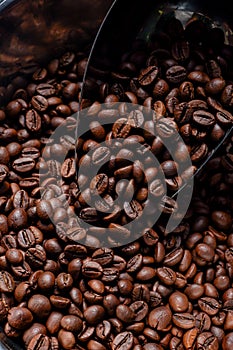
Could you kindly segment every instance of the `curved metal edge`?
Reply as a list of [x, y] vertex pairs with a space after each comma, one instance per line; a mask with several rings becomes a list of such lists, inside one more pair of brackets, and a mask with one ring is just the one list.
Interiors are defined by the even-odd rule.
[[15, 2], [17, 1], [14, 0], [0, 0], [0, 11], [4, 10], [6, 7]]

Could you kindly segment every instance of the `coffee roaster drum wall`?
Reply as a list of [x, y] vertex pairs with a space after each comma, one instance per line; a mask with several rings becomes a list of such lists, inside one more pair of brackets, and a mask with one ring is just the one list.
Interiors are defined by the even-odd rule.
[[[104, 69], [105, 63], [118, 64], [122, 53], [126, 51], [137, 36], [146, 40], [154, 29], [155, 21], [162, 15], [174, 11], [180, 19], [185, 21], [195, 13], [214, 21], [215, 25], [221, 27], [225, 33], [227, 44], [233, 44], [233, 6], [229, 0], [223, 0], [219, 2], [197, 0], [189, 1], [176, 1], [170, 2], [150, 0], [143, 1], [139, 0], [74, 0], [20, 0], [16, 1], [8, 0], [0, 0], [0, 106], [5, 104], [8, 96], [12, 93], [12, 81], [20, 75], [31, 75], [39, 65], [44, 63], [68, 50], [78, 52], [86, 57], [92, 52], [90, 63]], [[8, 340], [4, 334], [0, 332], [0, 350], [9, 349], [21, 349], [16, 341]], [[96, 38], [96, 44], [92, 49]]]

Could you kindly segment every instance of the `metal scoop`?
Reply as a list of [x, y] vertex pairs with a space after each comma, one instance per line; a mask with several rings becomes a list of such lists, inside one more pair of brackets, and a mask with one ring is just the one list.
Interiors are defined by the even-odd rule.
[[[119, 0], [114, 2], [100, 28], [92, 48], [85, 72], [83, 83], [81, 106], [85, 106], [89, 98], [93, 99], [93, 81], [101, 86], [103, 96], [108, 86], [102, 82], [108, 81], [112, 84], [117, 83], [124, 85], [127, 80], [127, 73], [133, 77], [130, 65], [123, 62], [128, 60], [139, 66], [144, 59], [143, 54], [143, 49], [149, 46], [152, 52], [151, 46], [162, 57], [168, 58], [166, 50], [166, 44], [159, 46], [157, 42], [152, 40], [166, 27], [167, 31], [172, 39], [179, 40], [179, 34], [183, 32], [177, 23], [181, 23], [185, 27], [190, 23], [194, 23], [194, 33], [187, 34], [198, 45], [198, 40], [202, 41], [202, 36], [205, 30], [203, 28], [217, 34], [224, 33], [225, 39], [224, 47], [229, 47], [233, 42], [232, 30], [230, 24], [230, 15], [233, 11], [230, 7], [229, 12], [225, 10], [230, 6], [226, 3], [226, 7], [222, 6], [221, 9], [217, 9], [215, 4], [209, 4], [197, 1], [193, 2], [174, 2], [164, 3], [161, 1], [149, 1], [145, 4], [141, 1], [133, 1], [129, 0], [125, 2]], [[213, 145], [209, 144], [209, 149], [208, 153], [198, 165], [194, 175], [187, 180], [183, 181], [183, 185], [171, 196], [176, 199], [184, 214], [188, 208], [189, 203], [185, 201], [185, 195], [192, 191], [192, 185], [195, 177], [201, 172], [208, 162], [232, 133], [233, 129], [232, 123], [229, 123], [228, 128], [225, 128], [225, 133], [218, 142]], [[122, 94], [116, 85], [109, 92], [113, 94]], [[171, 232], [174, 225], [168, 226], [167, 229]], [[156, 64], [152, 57], [150, 65]], [[216, 36], [216, 48], [218, 45], [218, 39]], [[165, 34], [164, 40], [168, 39]], [[144, 96], [142, 91], [140, 97]], [[171, 217], [170, 221], [172, 224], [173, 220]], [[169, 28], [169, 23], [173, 23]], [[121, 72], [118, 71], [121, 66]], [[200, 23], [195, 27], [196, 23]]]

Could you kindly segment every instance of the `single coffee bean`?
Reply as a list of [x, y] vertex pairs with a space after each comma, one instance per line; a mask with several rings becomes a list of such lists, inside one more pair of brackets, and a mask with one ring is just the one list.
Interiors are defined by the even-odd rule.
[[31, 103], [34, 109], [38, 111], [39, 112], [45, 112], [47, 110], [48, 106], [48, 102], [46, 98], [40, 95], [36, 95], [32, 97]]
[[188, 304], [188, 299], [186, 295], [178, 291], [173, 293], [172, 293], [169, 298], [169, 303], [174, 312], [183, 312], [187, 311], [189, 305]]
[[176, 326], [181, 328], [182, 329], [190, 329], [194, 327], [195, 325], [195, 317], [192, 315], [188, 313], [175, 313], [174, 315], [173, 313], [172, 319], [174, 323]]
[[48, 336], [43, 334], [36, 334], [31, 340], [28, 345], [28, 350], [40, 350], [38, 349], [49, 350], [50, 348], [50, 340]]
[[156, 66], [150, 66], [145, 69], [142, 70], [139, 76], [138, 80], [141, 86], [142, 85], [143, 87], [146, 86], [150, 85], [154, 82], [158, 75], [159, 71], [158, 67]]
[[134, 312], [135, 316], [134, 320], [137, 322], [139, 322], [141, 321], [147, 316], [148, 312], [148, 306], [146, 302], [141, 300], [142, 301], [136, 301], [130, 305], [130, 309]]
[[1, 271], [0, 274], [0, 291], [2, 292], [11, 293], [13, 292], [15, 288], [15, 284], [14, 280], [12, 276], [9, 272], [5, 271]]
[[31, 324], [33, 320], [33, 316], [32, 314], [27, 308], [23, 307], [14, 307], [12, 308], [11, 308], [8, 314], [8, 318], [7, 318], [10, 325], [16, 329], [21, 330], [26, 328]]
[[42, 121], [40, 116], [36, 110], [34, 109], [30, 109], [26, 114], [25, 122], [26, 126], [29, 131], [29, 132], [36, 133], [40, 131], [42, 126]]
[[170, 309], [164, 306], [160, 306], [152, 310], [149, 314], [148, 319], [148, 323], [151, 328], [156, 329], [159, 331], [163, 331], [167, 328], [168, 328], [171, 322], [172, 318], [172, 314], [170, 310]]
[[114, 139], [115, 138], [126, 138], [129, 134], [131, 130], [131, 126], [128, 122], [126, 118], [120, 118], [114, 123], [112, 129]]
[[210, 113], [203, 110], [198, 110], [193, 113], [193, 120], [201, 127], [208, 127], [213, 126], [215, 122], [215, 118], [213, 114]]
[[203, 297], [198, 300], [198, 304], [202, 311], [207, 313], [208, 315], [212, 316], [216, 315], [219, 311], [220, 307], [220, 305], [216, 299], [208, 297]]
[[72, 315], [67, 315], [62, 318], [60, 323], [62, 328], [70, 332], [79, 332], [81, 331], [83, 327], [83, 323], [81, 319], [79, 317]]
[[123, 332], [121, 333], [120, 333], [114, 338], [112, 348], [114, 350], [131, 350], [133, 347], [133, 340], [134, 338], [132, 333], [130, 332]]
[[186, 78], [187, 73], [185, 68], [182, 66], [175, 65], [171, 67], [166, 71], [166, 78], [168, 81], [169, 82], [174, 84], [178, 84], [185, 80]]
[[218, 350], [219, 348], [219, 346], [217, 338], [210, 332], [204, 332], [198, 336], [197, 339], [197, 346], [205, 348], [207, 350]]
[[14, 170], [20, 173], [24, 173], [29, 172], [35, 167], [35, 162], [33, 158], [27, 157], [17, 158], [13, 163], [12, 166]]
[[93, 306], [89, 306], [84, 312], [84, 317], [88, 324], [92, 325], [97, 324], [103, 320], [105, 313], [105, 311], [103, 307], [99, 305], [91, 305]]
[[40, 319], [47, 318], [51, 311], [51, 305], [49, 299], [43, 295], [38, 294], [34, 294], [29, 300], [28, 303], [28, 307], [31, 312], [37, 317]]
[[116, 314], [118, 318], [122, 321], [126, 323], [130, 323], [135, 319], [135, 315], [134, 311], [131, 308], [126, 305], [123, 305], [121, 304], [116, 307]]
[[58, 341], [62, 348], [66, 349], [70, 349], [74, 348], [75, 344], [76, 343], [74, 334], [72, 332], [66, 331], [62, 329], [58, 332]]

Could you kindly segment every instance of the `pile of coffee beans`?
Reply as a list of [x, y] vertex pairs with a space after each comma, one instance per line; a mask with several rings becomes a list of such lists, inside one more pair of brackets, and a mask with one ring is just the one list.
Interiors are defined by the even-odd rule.
[[[118, 70], [110, 72], [91, 68], [95, 78], [89, 77], [84, 87], [84, 98], [79, 102], [82, 80], [87, 61], [82, 53], [69, 52], [41, 67], [30, 77], [15, 77], [7, 87], [1, 87], [0, 137], [0, 321], [6, 335], [27, 350], [56, 350], [60, 349], [87, 350], [197, 350], [231, 350], [233, 345], [233, 235], [232, 231], [233, 201], [231, 194], [233, 189], [233, 140], [228, 139], [218, 153], [206, 165], [196, 180], [192, 202], [182, 221], [171, 233], [167, 233], [163, 221], [145, 229], [139, 238], [121, 246], [115, 244], [118, 236], [130, 235], [123, 225], [136, 219], [140, 222], [140, 212], [147, 207], [149, 217], [153, 217], [159, 209], [146, 202], [149, 192], [163, 200], [161, 211], [172, 215], [177, 202], [171, 197], [191, 175], [223, 137], [232, 123], [233, 49], [224, 43], [224, 33], [218, 28], [212, 28], [200, 20], [191, 21], [185, 28], [177, 19], [172, 18], [160, 25], [148, 45], [137, 41], [131, 51], [125, 54]], [[188, 153], [174, 139], [174, 152], [178, 161], [191, 155], [191, 165], [178, 176], [177, 162], [163, 146], [162, 138], [173, 135], [173, 129], [181, 133], [188, 148]], [[71, 134], [76, 132], [76, 112], [80, 109], [87, 111], [89, 131], [77, 140]], [[102, 169], [89, 183], [85, 172], [76, 178], [76, 166], [86, 165], [87, 171], [100, 163]], [[122, 192], [124, 201], [122, 211], [117, 210], [110, 215], [99, 216]], [[111, 248], [103, 246], [101, 236], [109, 226], [115, 229], [115, 237], [107, 237]], [[104, 141], [118, 151], [115, 158], [109, 158], [108, 149], [99, 144]], [[164, 193], [164, 188], [157, 178], [159, 172], [164, 172], [169, 193]], [[93, 208], [87, 205], [91, 195], [99, 194], [104, 201], [95, 202]], [[53, 139], [54, 132], [61, 124], [64, 131], [59, 140]], [[131, 154], [135, 144], [142, 145], [135, 152], [142, 157], [136, 162]], [[81, 219], [96, 226], [87, 230], [80, 226]], [[127, 110], [127, 102], [143, 106], [132, 111]], [[158, 158], [159, 165], [155, 166], [148, 150]], [[124, 139], [123, 145], [116, 142], [119, 137]], [[148, 187], [144, 175], [152, 181]], [[145, 118], [152, 115], [147, 110], [153, 110], [151, 121]], [[103, 126], [100, 118], [108, 119]], [[133, 192], [135, 198], [129, 202]]]

